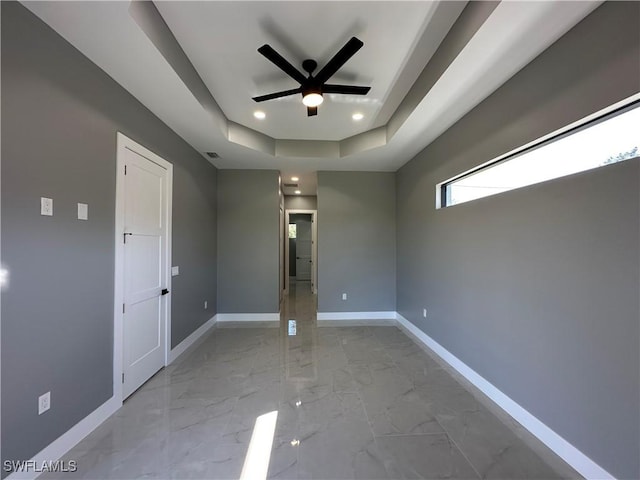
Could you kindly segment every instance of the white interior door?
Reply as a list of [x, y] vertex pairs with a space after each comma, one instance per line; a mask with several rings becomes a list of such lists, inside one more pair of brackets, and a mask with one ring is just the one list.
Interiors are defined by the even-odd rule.
[[312, 243], [311, 218], [297, 219], [296, 222], [296, 280], [309, 281], [311, 280], [312, 255]]
[[123, 398], [127, 397], [164, 366], [166, 345], [167, 299], [165, 289], [167, 285], [168, 229], [167, 195], [169, 190], [167, 170], [130, 149], [125, 149], [124, 206], [123, 331]]

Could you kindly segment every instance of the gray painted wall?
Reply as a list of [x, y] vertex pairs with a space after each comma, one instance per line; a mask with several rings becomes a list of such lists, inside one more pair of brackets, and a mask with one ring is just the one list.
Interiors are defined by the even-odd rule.
[[[172, 341], [174, 345], [216, 313], [216, 169], [102, 71], [18, 3], [2, 2], [2, 248], [2, 263], [10, 269], [11, 285], [2, 294], [2, 459], [29, 459], [112, 396], [113, 303], [116, 130], [126, 134], [174, 164], [173, 221], [173, 263], [180, 266], [181, 275], [172, 280]], [[41, 416], [37, 416], [37, 397], [51, 390], [52, 410]], [[39, 197], [54, 198], [54, 217], [39, 216]], [[77, 202], [89, 203], [89, 221], [75, 220]], [[209, 311], [203, 311], [203, 299], [209, 299]]]
[[[172, 277], [172, 349], [200, 326], [215, 315], [218, 311], [217, 282], [217, 180], [218, 170], [198, 155], [192, 155], [190, 168], [184, 169], [183, 158], [175, 157], [173, 188], [172, 264], [180, 267], [180, 275]], [[204, 309], [204, 301], [208, 302], [208, 308]], [[181, 170], [180, 175], [176, 175], [176, 170]]]
[[218, 178], [218, 313], [273, 313], [279, 311], [279, 291], [278, 287], [279, 269], [279, 172], [267, 170], [219, 170]]
[[[318, 172], [318, 312], [396, 311], [396, 289], [395, 258], [396, 254], [395, 221], [395, 174], [374, 172]], [[347, 293], [347, 300], [343, 301], [341, 297], [343, 292]]]
[[[639, 207], [640, 167], [637, 159], [441, 210], [433, 208], [436, 184], [637, 92], [640, 86], [640, 5], [636, 2], [607, 2], [397, 172], [398, 211], [398, 311], [405, 317], [617, 478], [639, 478], [640, 373], [639, 332]], [[422, 319], [422, 307], [428, 308], [429, 318]]]
[[284, 196], [285, 209], [315, 210], [317, 209], [317, 196]]

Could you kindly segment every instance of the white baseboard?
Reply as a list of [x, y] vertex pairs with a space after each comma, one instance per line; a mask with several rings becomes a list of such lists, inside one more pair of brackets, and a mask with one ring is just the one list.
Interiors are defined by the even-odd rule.
[[[63, 457], [66, 453], [106, 420], [122, 406], [122, 400], [117, 400], [115, 395], [107, 401], [30, 459], [30, 465], [40, 467], [46, 462], [55, 461]], [[171, 363], [189, 348], [194, 345], [206, 335], [216, 324], [216, 315], [206, 322], [173, 349], [169, 352], [169, 363]], [[14, 472], [7, 476], [5, 480], [32, 480], [39, 476], [40, 472], [32, 470], [21, 472]]]
[[276, 312], [277, 313], [218, 313], [216, 323], [233, 322], [252, 322], [275, 321], [280, 321], [280, 313]]
[[[41, 468], [44, 462], [50, 462], [58, 460], [96, 428], [106, 420], [121, 407], [122, 401], [113, 396], [90, 414], [75, 425], [69, 430], [30, 459], [31, 464]], [[7, 476], [5, 480], [31, 480], [36, 478], [41, 473], [31, 470], [23, 472], [14, 472]]]
[[[41, 467], [44, 463], [58, 460], [106, 420], [122, 406], [122, 401], [113, 396], [106, 402], [91, 413], [29, 460], [32, 466]], [[206, 322], [173, 349], [169, 352], [169, 363], [171, 363], [189, 348], [194, 345], [206, 335], [216, 324], [216, 315]], [[14, 472], [7, 476], [5, 480], [31, 480], [37, 478], [40, 473], [32, 469], [24, 472]]]
[[587, 479], [602, 480], [616, 478], [551, 429], [463, 362], [412, 323], [398, 313], [397, 318], [398, 326], [408, 332], [432, 351], [463, 376], [501, 408], [541, 441], [579, 473]]
[[195, 344], [205, 336], [216, 324], [218, 315], [215, 315], [202, 325], [169, 352], [169, 357], [168, 364], [172, 363], [189, 348]]
[[327, 327], [347, 327], [370, 326], [374, 327], [389, 326], [396, 326], [397, 324], [396, 319], [342, 319], [338, 320], [318, 320], [316, 325], [320, 328]]
[[374, 311], [372, 312], [317, 312], [317, 321], [330, 320], [396, 320], [396, 311]]
[[[385, 320], [396, 319], [398, 326], [410, 334], [457, 371], [495, 403], [547, 446], [579, 473], [588, 479], [615, 479], [615, 477], [601, 467], [484, 378], [404, 317], [396, 312], [318, 312], [318, 320], [340, 321], [365, 320]], [[59, 459], [121, 407], [123, 403], [114, 396], [29, 460], [38, 465]], [[218, 314], [206, 322], [170, 352], [170, 361], [174, 360], [189, 347], [193, 345], [219, 322], [255, 322], [279, 320], [279, 313], [264, 313], [262, 314]], [[7, 476], [5, 480], [33, 480], [40, 474], [32, 470], [24, 472], [14, 472]]]

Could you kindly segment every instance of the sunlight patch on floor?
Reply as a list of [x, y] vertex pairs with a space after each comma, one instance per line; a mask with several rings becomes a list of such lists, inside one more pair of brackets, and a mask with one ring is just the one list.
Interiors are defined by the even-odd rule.
[[261, 480], [266, 479], [268, 470], [278, 413], [276, 410], [257, 417], [240, 478], [240, 480]]

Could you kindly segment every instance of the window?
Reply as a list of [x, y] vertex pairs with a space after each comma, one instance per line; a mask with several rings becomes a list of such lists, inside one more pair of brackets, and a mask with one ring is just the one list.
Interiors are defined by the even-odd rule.
[[518, 188], [625, 160], [640, 157], [640, 102], [636, 101], [616, 109], [589, 121], [584, 121], [546, 139], [541, 139], [526, 147], [492, 161], [487, 165], [439, 185], [440, 206], [447, 207]]
[[289, 231], [288, 238], [293, 239], [297, 238], [296, 237], [297, 231], [297, 225], [295, 224], [289, 224]]

